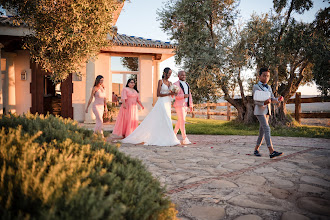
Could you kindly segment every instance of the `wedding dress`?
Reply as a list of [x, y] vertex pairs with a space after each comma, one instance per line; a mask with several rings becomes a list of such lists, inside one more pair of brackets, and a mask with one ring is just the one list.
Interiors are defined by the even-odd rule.
[[[156, 103], [151, 111], [142, 122], [129, 136], [122, 140], [122, 143], [138, 144], [143, 143], [146, 145], [169, 146], [179, 145], [180, 143], [175, 134], [174, 134], [171, 117], [171, 96], [165, 96], [163, 97], [159, 97]], [[160, 93], [165, 94], [169, 93], [169, 89], [166, 84], [162, 83]]]

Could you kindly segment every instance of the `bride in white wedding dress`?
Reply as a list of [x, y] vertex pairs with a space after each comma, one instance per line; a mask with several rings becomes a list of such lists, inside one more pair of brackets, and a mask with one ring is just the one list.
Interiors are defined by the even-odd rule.
[[151, 111], [137, 128], [128, 136], [122, 140], [122, 143], [126, 143], [137, 144], [144, 143], [144, 145], [170, 146], [180, 145], [180, 142], [177, 138], [173, 130], [172, 122], [171, 117], [171, 95], [175, 95], [175, 93], [170, 91], [169, 88], [171, 84], [168, 80], [172, 72], [170, 68], [165, 68], [163, 74], [163, 79], [158, 81], [157, 95], [158, 99], [156, 103]]

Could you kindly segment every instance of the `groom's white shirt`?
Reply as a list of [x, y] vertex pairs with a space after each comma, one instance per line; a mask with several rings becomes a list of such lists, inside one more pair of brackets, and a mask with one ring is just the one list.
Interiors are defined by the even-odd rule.
[[[188, 87], [186, 82], [184, 81], [179, 80], [182, 85], [184, 89], [184, 94], [188, 94]], [[188, 98], [185, 98], [185, 102], [188, 102]]]

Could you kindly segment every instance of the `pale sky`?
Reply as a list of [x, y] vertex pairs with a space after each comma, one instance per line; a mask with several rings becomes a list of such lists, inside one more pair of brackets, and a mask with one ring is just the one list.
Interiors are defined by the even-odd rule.
[[[126, 1], [116, 25], [118, 28], [118, 33], [147, 38], [165, 41], [169, 41], [169, 37], [160, 28], [160, 21], [158, 21], [156, 11], [164, 7], [164, 6], [167, 1], [159, 0], [131, 0], [130, 2]], [[241, 0], [239, 7], [241, 19], [246, 21], [254, 11], [258, 15], [268, 12], [272, 6], [272, 0]], [[321, 8], [329, 7], [329, 4], [320, 0], [314, 0], [314, 5], [312, 9], [302, 15], [295, 13], [294, 15], [296, 19], [306, 21], [304, 22], [309, 22], [313, 20], [317, 11]], [[174, 57], [160, 63], [160, 68], [163, 69], [169, 67], [176, 72], [181, 68], [175, 65]], [[301, 87], [298, 91], [305, 95], [315, 95], [319, 94], [314, 83], [314, 86], [307, 86]], [[170, 81], [176, 81], [177, 77], [171, 77]], [[246, 73], [248, 76], [249, 72]]]

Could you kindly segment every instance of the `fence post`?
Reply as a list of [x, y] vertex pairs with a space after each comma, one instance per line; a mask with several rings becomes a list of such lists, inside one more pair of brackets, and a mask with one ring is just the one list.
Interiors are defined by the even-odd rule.
[[231, 111], [231, 107], [229, 106], [231, 106], [229, 102], [227, 102], [227, 121], [230, 121]]
[[207, 104], [207, 119], [210, 119], [210, 113], [209, 115], [210, 109], [209, 103], [207, 103]]
[[190, 113], [192, 113], [192, 118], [195, 118], [195, 115], [194, 110]]
[[301, 92], [297, 92], [295, 98], [295, 120], [300, 123], [301, 123], [301, 119], [300, 115], [301, 111]]

